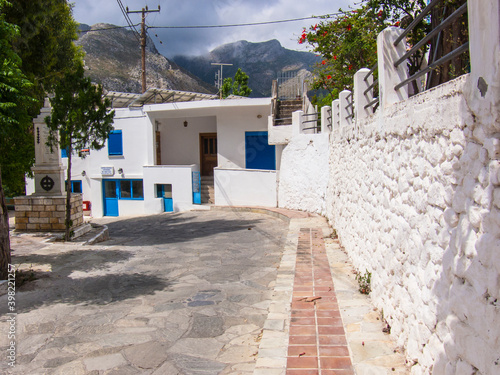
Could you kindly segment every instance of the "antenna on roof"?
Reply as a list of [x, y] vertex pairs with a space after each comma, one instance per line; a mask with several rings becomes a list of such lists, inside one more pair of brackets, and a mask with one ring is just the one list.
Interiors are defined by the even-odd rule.
[[222, 93], [221, 89], [223, 84], [223, 66], [233, 66], [233, 64], [225, 63], [211, 63], [211, 65], [216, 66], [220, 66], [220, 71], [217, 72], [215, 76], [215, 85], [219, 90], [220, 95], [220, 99], [222, 99]]

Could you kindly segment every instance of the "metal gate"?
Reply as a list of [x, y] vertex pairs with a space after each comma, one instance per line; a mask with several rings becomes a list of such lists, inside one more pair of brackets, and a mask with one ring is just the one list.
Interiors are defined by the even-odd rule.
[[299, 76], [296, 71], [289, 71], [287, 72], [279, 72], [277, 78], [277, 96], [279, 100], [302, 99], [303, 89], [304, 77]]

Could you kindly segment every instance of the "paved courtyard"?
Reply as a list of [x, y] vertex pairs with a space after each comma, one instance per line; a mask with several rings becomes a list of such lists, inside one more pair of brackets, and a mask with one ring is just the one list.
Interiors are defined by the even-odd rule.
[[[200, 211], [124, 219], [100, 219], [95, 221], [109, 226], [111, 240], [91, 246], [60, 243], [44, 243], [42, 238], [17, 234], [12, 238], [13, 262], [34, 270], [39, 280], [23, 285], [16, 293], [16, 330], [17, 362], [13, 370], [8, 367], [4, 357], [0, 362], [0, 371], [16, 374], [253, 374], [262, 331], [266, 320], [288, 227], [284, 221], [268, 215], [246, 212]], [[8, 347], [7, 296], [3, 295], [0, 299], [0, 350], [5, 356]]]

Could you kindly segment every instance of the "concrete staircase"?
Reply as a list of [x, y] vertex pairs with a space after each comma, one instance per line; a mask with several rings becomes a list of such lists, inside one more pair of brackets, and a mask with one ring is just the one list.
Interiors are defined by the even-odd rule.
[[299, 110], [302, 110], [302, 99], [294, 99], [292, 100], [280, 100], [276, 102], [276, 114], [275, 118], [274, 125], [292, 125], [292, 113]]
[[214, 177], [212, 176], [201, 176], [201, 203], [204, 204], [214, 204], [215, 202], [214, 187]]

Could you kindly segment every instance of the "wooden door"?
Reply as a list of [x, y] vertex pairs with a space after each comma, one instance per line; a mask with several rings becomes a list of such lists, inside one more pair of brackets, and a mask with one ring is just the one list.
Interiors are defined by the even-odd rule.
[[214, 173], [213, 170], [217, 165], [217, 133], [200, 133], [200, 170], [202, 176], [213, 176]]
[[156, 165], [161, 165], [161, 133], [160, 131], [156, 131], [155, 133], [156, 141]]

